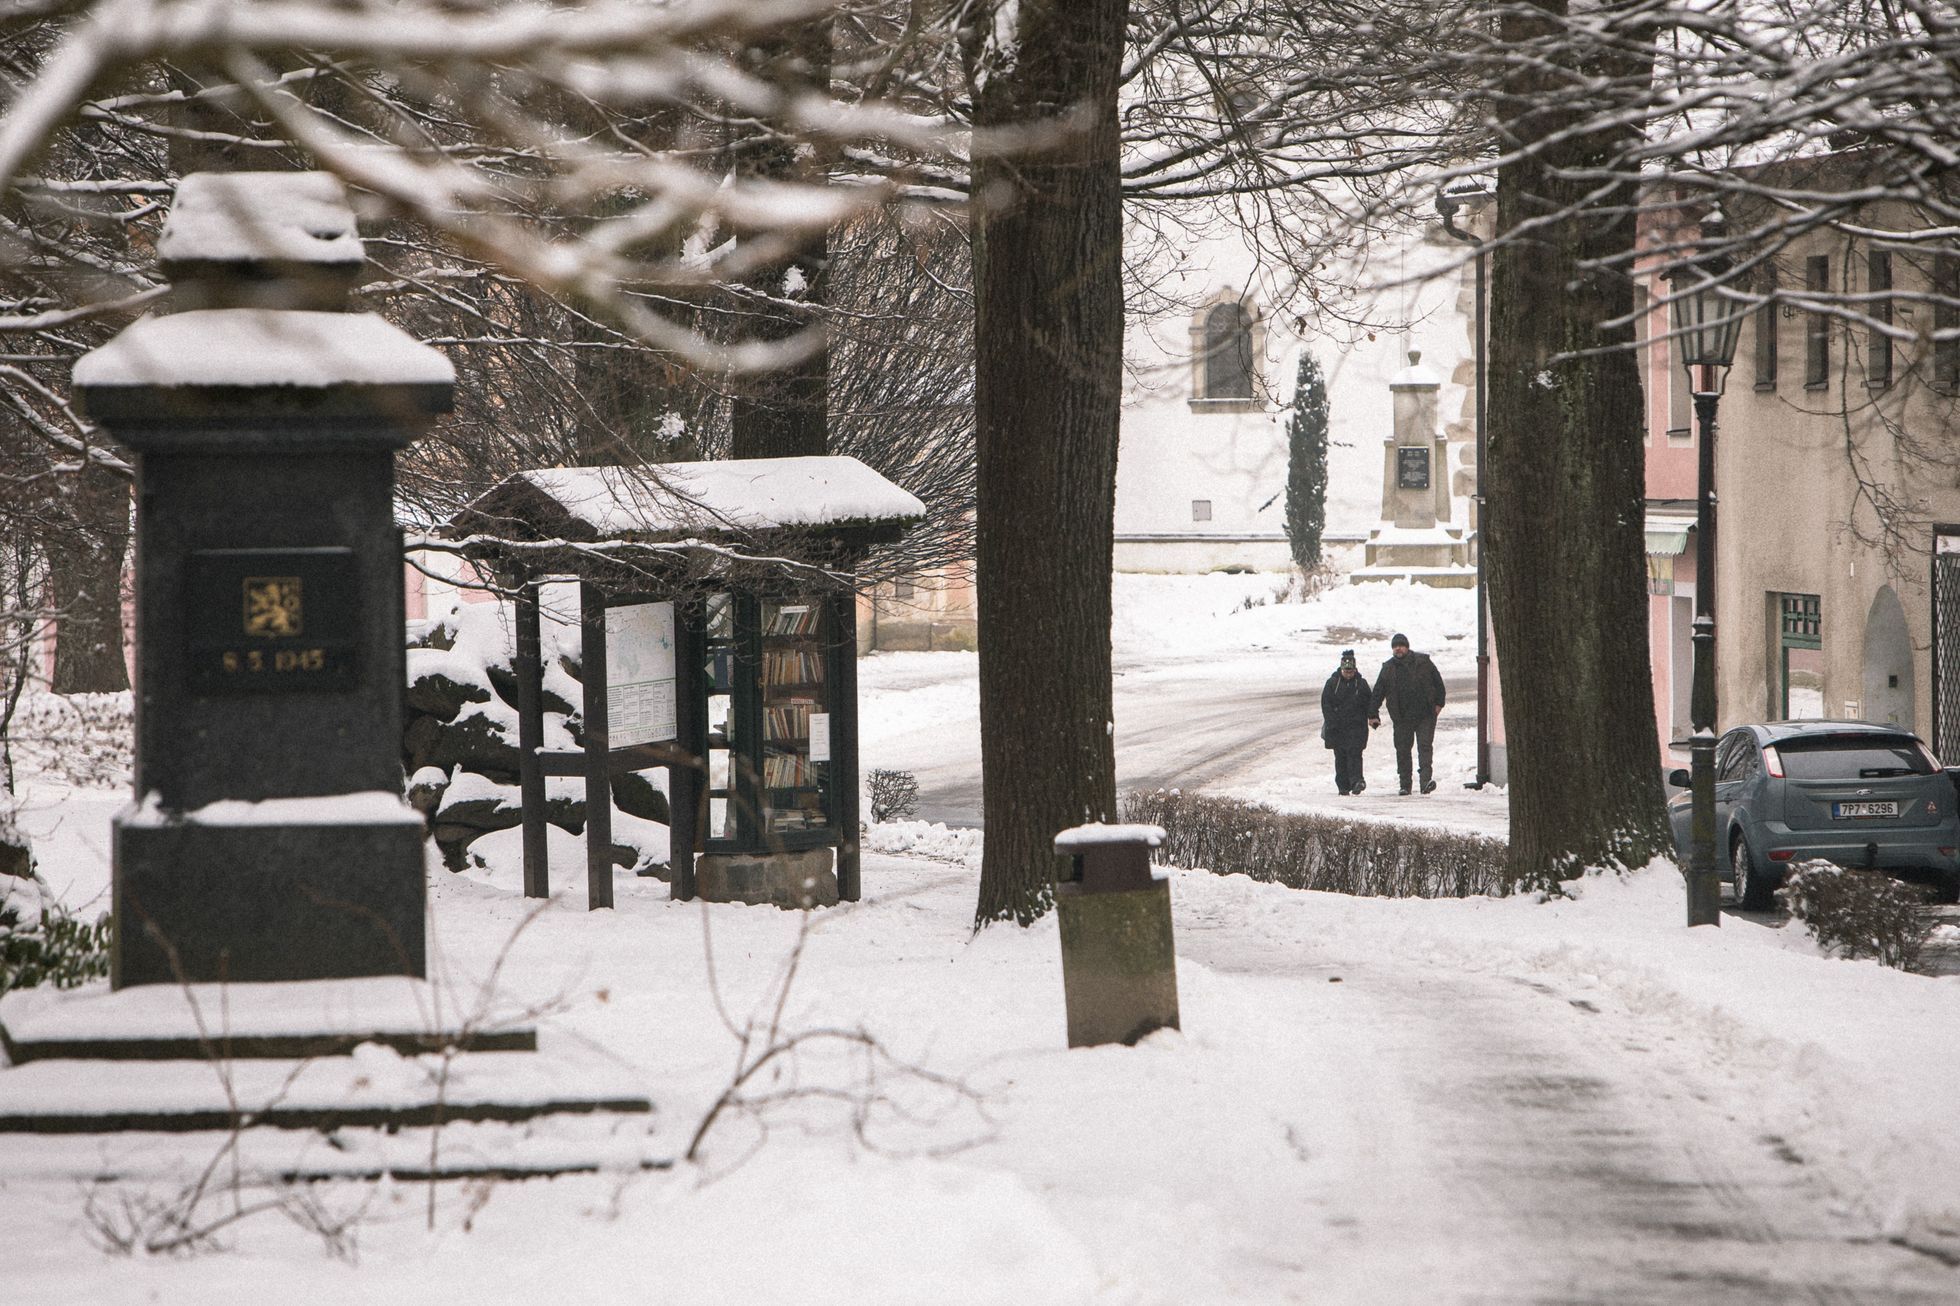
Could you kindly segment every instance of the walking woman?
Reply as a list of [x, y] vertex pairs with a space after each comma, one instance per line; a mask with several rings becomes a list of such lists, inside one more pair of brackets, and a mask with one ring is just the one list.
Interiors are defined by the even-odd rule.
[[1368, 681], [1360, 675], [1353, 650], [1343, 650], [1338, 670], [1326, 681], [1322, 696], [1322, 742], [1335, 753], [1335, 778], [1338, 792], [1343, 795], [1360, 794], [1366, 787], [1363, 771], [1363, 754], [1369, 739], [1369, 720], [1371, 709], [1371, 688]]

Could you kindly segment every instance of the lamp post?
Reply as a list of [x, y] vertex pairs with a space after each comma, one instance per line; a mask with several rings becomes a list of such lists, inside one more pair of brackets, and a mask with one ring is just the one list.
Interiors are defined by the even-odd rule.
[[1730, 261], [1719, 252], [1722, 238], [1721, 214], [1716, 210], [1701, 221], [1700, 254], [1669, 274], [1674, 343], [1691, 387], [1698, 429], [1698, 468], [1696, 576], [1691, 709], [1691, 850], [1687, 876], [1687, 925], [1720, 925], [1714, 801], [1717, 698], [1715, 680], [1716, 620], [1716, 532], [1715, 449], [1717, 407], [1735, 351], [1745, 305], [1724, 288]]
[[1489, 714], [1489, 648], [1485, 565], [1482, 538], [1485, 508], [1485, 470], [1487, 463], [1486, 402], [1486, 255], [1479, 236], [1456, 227], [1455, 214], [1463, 204], [1488, 198], [1490, 192], [1474, 184], [1452, 190], [1439, 188], [1435, 202], [1444, 230], [1458, 241], [1478, 247], [1475, 252], [1474, 420], [1477, 461], [1475, 490], [1476, 522], [1471, 538], [1475, 549], [1477, 616], [1476, 656], [1477, 676], [1477, 759], [1475, 779], [1466, 788], [1480, 789], [1491, 780]]

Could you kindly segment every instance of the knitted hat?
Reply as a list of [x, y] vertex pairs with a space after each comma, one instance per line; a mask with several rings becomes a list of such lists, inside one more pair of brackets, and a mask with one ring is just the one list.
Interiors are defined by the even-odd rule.
[[1391, 647], [1409, 647], [1410, 642], [1407, 636], [1401, 633], [1395, 633], [1391, 639]]
[[1356, 657], [1352, 649], [1343, 650], [1340, 659], [1340, 666], [1344, 668], [1353, 668], [1357, 666]]

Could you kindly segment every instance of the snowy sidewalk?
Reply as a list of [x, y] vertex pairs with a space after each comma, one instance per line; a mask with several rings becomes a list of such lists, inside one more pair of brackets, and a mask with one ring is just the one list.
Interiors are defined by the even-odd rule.
[[[419, 1186], [325, 1185], [312, 1196], [357, 1215], [358, 1265], [327, 1259], [318, 1238], [271, 1214], [235, 1229], [238, 1254], [182, 1260], [105, 1258], [73, 1189], [0, 1174], [0, 1197], [15, 1214], [8, 1291], [24, 1302], [257, 1301], [274, 1275], [298, 1298], [474, 1303], [543, 1294], [584, 1302], [1315, 1303], [1565, 1300], [1778, 1302], [1835, 1291], [1860, 1300], [1947, 1302], [1960, 1290], [1955, 1270], [1884, 1240], [1960, 1251], [1960, 1143], [1950, 1130], [1952, 1085], [1960, 1080], [1960, 985], [1817, 958], [1792, 929], [1685, 930], [1673, 871], [1591, 882], [1574, 902], [1352, 900], [1190, 872], [1174, 878], [1184, 1027], [1131, 1048], [1067, 1051], [1054, 923], [968, 934], [975, 882], [965, 868], [876, 854], [867, 859], [865, 904], [815, 915], [781, 1030], [866, 1030], [888, 1056], [817, 1042], [749, 1085], [768, 1104], [725, 1112], [695, 1165], [664, 1174], [441, 1187], [431, 1234]], [[531, 923], [514, 886], [442, 875], [431, 902], [447, 982], [468, 984], [506, 950], [519, 1001], [564, 1006], [554, 1027], [639, 1075], [657, 1105], [658, 1136], [677, 1155], [731, 1076], [738, 1050], [722, 1019], [768, 1018], [800, 918], [771, 909], [671, 903], [658, 883], [625, 884], [615, 913], [559, 902]]]

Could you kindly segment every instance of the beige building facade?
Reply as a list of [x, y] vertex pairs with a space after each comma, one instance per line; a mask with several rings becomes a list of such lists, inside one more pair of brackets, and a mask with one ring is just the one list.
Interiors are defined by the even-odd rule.
[[1830, 717], [1897, 723], [1917, 731], [1949, 762], [1960, 763], [1960, 399], [1960, 349], [1932, 337], [1957, 325], [1926, 297], [1940, 278], [1952, 278], [1954, 256], [1817, 232], [1790, 245], [1776, 260], [1777, 299], [1754, 311], [1744, 327], [1720, 406], [1716, 466], [1719, 723]]

